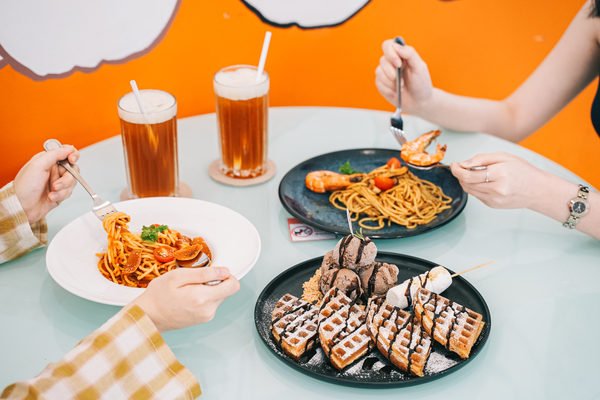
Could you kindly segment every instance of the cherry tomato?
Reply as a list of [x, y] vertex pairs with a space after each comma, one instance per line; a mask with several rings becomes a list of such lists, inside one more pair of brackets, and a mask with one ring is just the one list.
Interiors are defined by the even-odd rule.
[[386, 177], [375, 177], [374, 182], [375, 184], [380, 190], [385, 191], [393, 187], [394, 185], [394, 180], [390, 178]]
[[158, 261], [162, 263], [166, 263], [171, 261], [175, 258], [173, 249], [171, 247], [163, 246], [158, 246], [154, 251], [154, 258]]
[[397, 158], [393, 157], [388, 161], [386, 165], [391, 169], [397, 169], [401, 168], [401, 164], [399, 160]]

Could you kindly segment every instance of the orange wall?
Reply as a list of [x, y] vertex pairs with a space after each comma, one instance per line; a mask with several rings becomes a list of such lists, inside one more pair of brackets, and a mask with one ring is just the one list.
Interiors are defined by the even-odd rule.
[[[136, 79], [140, 88], [159, 88], [173, 93], [178, 99], [180, 118], [214, 111], [212, 76], [220, 67], [240, 63], [256, 64], [266, 29], [274, 32], [266, 67], [271, 76], [271, 106], [314, 105], [356, 107], [385, 110], [394, 109], [378, 95], [374, 83], [374, 71], [381, 53], [381, 41], [400, 34], [418, 50], [428, 63], [436, 86], [458, 94], [500, 99], [512, 92], [537, 66], [557, 41], [584, 0], [460, 0], [451, 2], [436, 0], [373, 0], [352, 19], [339, 27], [310, 30], [295, 28], [276, 28], [265, 24], [238, 0], [203, 2], [184, 0], [170, 29], [161, 43], [149, 53], [125, 64], [104, 66], [92, 73], [77, 72], [63, 79], [37, 82], [14, 71], [10, 66], [0, 69], [0, 148], [8, 153], [0, 170], [0, 186], [13, 179], [19, 169], [34, 153], [39, 152], [44, 141], [53, 137], [81, 148], [120, 133], [115, 102], [129, 90], [129, 79]], [[600, 171], [595, 162], [600, 151], [600, 137], [593, 131], [589, 114], [597, 83], [594, 83], [547, 125], [521, 144], [567, 167], [594, 185], [600, 188]]]

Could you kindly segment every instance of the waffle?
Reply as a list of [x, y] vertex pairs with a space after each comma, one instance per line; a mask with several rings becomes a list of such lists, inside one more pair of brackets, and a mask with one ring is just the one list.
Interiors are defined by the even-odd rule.
[[423, 372], [432, 347], [432, 341], [429, 334], [422, 328], [420, 323], [409, 313], [384, 301], [382, 298], [369, 300], [367, 318], [367, 328], [380, 352], [390, 360], [399, 369], [417, 376], [424, 376]]
[[318, 308], [290, 294], [286, 294], [279, 300], [274, 309], [272, 316], [271, 330], [274, 337], [279, 345], [286, 354], [295, 360], [299, 360], [302, 355], [313, 347], [317, 337]]
[[318, 330], [320, 342], [325, 354], [339, 371], [366, 353], [372, 342], [364, 324], [366, 317], [366, 313], [338, 289], [334, 287], [324, 297], [319, 313], [319, 326]]
[[472, 347], [479, 336], [484, 325], [481, 315], [463, 306], [451, 301], [446, 298], [422, 288], [418, 288], [413, 298], [413, 305], [415, 312], [415, 318], [421, 322], [425, 330], [438, 342], [447, 348], [447, 349], [456, 353], [463, 358], [468, 358]]
[[362, 356], [367, 353], [372, 344], [371, 337], [367, 329], [366, 324], [362, 324], [356, 329], [345, 337], [331, 349], [330, 356], [330, 360], [333, 366], [339, 370], [340, 370], [353, 363]]

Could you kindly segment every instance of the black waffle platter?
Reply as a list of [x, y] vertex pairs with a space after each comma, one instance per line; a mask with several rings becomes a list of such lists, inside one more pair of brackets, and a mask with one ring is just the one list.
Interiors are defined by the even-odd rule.
[[[271, 281], [263, 290], [257, 300], [255, 308], [255, 323], [258, 333], [267, 347], [277, 358], [290, 367], [309, 376], [332, 383], [347, 386], [377, 388], [400, 387], [422, 384], [441, 378], [462, 368], [479, 355], [489, 336], [491, 329], [491, 317], [489, 309], [481, 294], [467, 281], [460, 276], [454, 278], [451, 286], [443, 292], [443, 296], [472, 310], [481, 314], [485, 323], [479, 338], [472, 348], [469, 359], [462, 359], [456, 354], [447, 350], [440, 343], [434, 343], [422, 377], [412, 376], [397, 368], [376, 349], [372, 350], [356, 362], [341, 371], [334, 368], [329, 362], [320, 346], [316, 346], [298, 361], [293, 360], [279, 348], [270, 330], [271, 315], [276, 304], [281, 297], [288, 293], [300, 298], [303, 292], [302, 285], [310, 279], [321, 265], [324, 257], [317, 257], [289, 268]], [[394, 264], [399, 268], [398, 283], [425, 272], [439, 264], [418, 258], [396, 253], [378, 252], [376, 261]]]

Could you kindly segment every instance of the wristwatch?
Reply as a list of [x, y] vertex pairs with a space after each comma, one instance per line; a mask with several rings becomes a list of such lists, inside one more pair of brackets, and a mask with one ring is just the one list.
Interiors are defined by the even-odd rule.
[[569, 205], [569, 209], [571, 214], [568, 219], [563, 225], [565, 227], [570, 229], [574, 229], [580, 218], [586, 215], [589, 211], [590, 206], [587, 199], [589, 192], [589, 188], [580, 184], [578, 193], [576, 197], [570, 200]]

